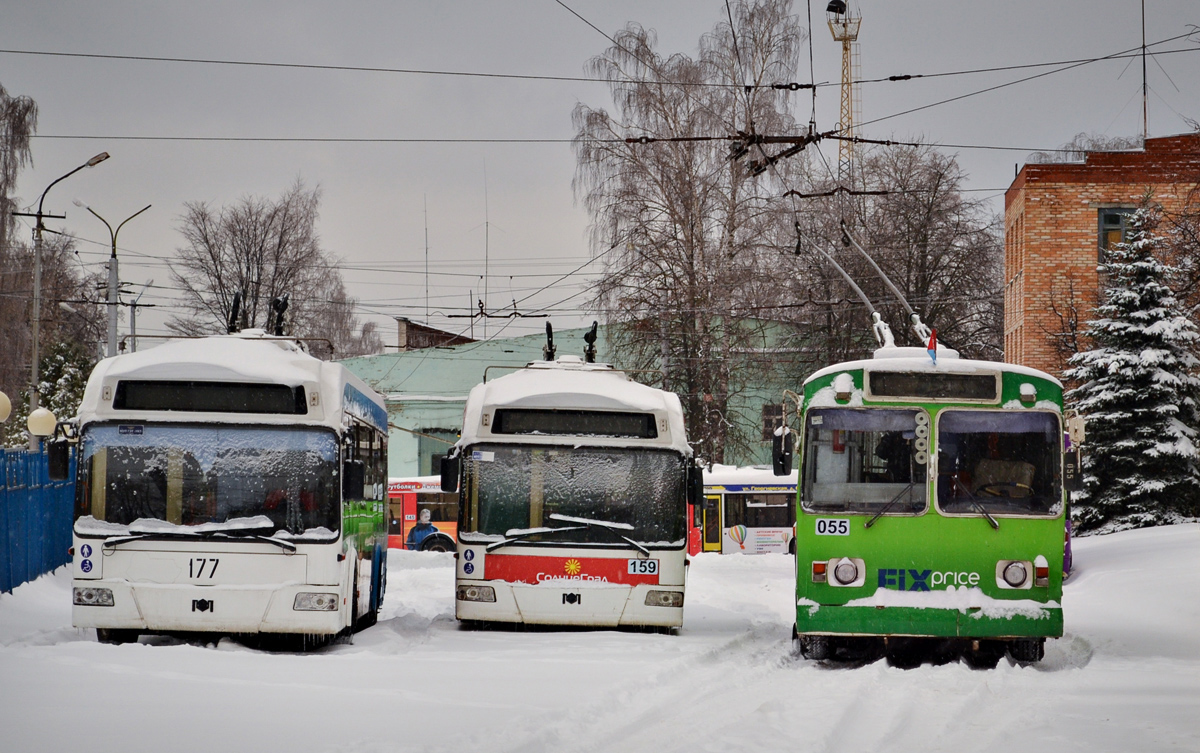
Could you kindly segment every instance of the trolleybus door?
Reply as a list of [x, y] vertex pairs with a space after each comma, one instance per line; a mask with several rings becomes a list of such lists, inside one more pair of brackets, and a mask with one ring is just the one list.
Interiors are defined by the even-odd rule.
[[722, 545], [721, 503], [722, 499], [720, 495], [707, 495], [705, 499], [705, 503], [703, 507], [703, 551], [721, 551]]

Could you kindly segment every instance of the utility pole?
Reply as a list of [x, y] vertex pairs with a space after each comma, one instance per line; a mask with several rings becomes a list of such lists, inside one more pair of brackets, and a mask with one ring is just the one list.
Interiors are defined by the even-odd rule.
[[[154, 281], [151, 279], [146, 282], [133, 301], [129, 304], [130, 308], [130, 339], [131, 353], [137, 351], [137, 341], [136, 318], [137, 311], [140, 299], [145, 292]], [[153, 307], [155, 304], [146, 304], [141, 307]]]
[[[30, 414], [37, 409], [39, 402], [39, 349], [40, 327], [42, 234], [45, 229], [43, 218], [65, 219], [65, 215], [46, 214], [43, 210], [44, 200], [50, 189], [58, 183], [85, 168], [92, 167], [109, 158], [108, 152], [103, 152], [53, 181], [40, 196], [37, 213], [27, 213], [13, 212], [14, 216], [36, 217], [33, 235], [34, 245], [33, 304], [31, 316], [31, 380], [28, 404]], [[30, 432], [29, 449], [36, 451], [40, 449], [40, 438]]]

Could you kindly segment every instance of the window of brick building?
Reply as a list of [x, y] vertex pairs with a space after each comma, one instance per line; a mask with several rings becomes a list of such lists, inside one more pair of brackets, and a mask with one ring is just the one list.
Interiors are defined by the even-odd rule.
[[1099, 235], [1098, 244], [1100, 261], [1103, 261], [1104, 251], [1113, 245], [1125, 240], [1130, 220], [1135, 210], [1131, 208], [1117, 207], [1119, 208], [1099, 208]]
[[771, 441], [773, 437], [775, 429], [783, 425], [783, 404], [764, 404], [762, 408], [762, 441]]

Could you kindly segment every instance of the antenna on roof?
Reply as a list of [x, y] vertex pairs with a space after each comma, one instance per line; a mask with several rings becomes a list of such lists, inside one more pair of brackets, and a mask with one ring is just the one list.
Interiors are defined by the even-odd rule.
[[595, 343], [597, 339], [598, 321], [594, 321], [589, 331], [584, 334], [584, 340], [586, 344], [584, 351], [585, 361], [588, 363], [595, 363], [596, 353]]
[[546, 334], [547, 342], [543, 347], [543, 357], [545, 361], [551, 361], [555, 360], [556, 352], [556, 347], [554, 343], [552, 326], [550, 322], [546, 322]]
[[232, 303], [227, 325], [227, 334], [233, 334], [239, 331], [238, 322], [240, 311], [241, 299], [242, 297], [240, 292], [235, 292]]
[[924, 342], [932, 335], [928, 326], [923, 323], [919, 314], [915, 312], [899, 290], [876, 263], [870, 255], [850, 233], [844, 220], [841, 220], [842, 243], [847, 246], [853, 246], [867, 261], [881, 279], [903, 306], [908, 313], [910, 324], [919, 341]]

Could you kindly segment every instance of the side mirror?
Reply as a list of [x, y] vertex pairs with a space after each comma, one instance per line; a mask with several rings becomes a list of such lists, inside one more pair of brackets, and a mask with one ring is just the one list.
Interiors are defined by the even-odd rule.
[[460, 456], [456, 448], [451, 454], [440, 457], [440, 480], [441, 491], [445, 493], [452, 493], [458, 491], [458, 484], [460, 472]]
[[1068, 418], [1066, 422], [1067, 426], [1067, 432], [1073, 447], [1077, 447], [1083, 444], [1085, 440], [1085, 433], [1086, 422], [1083, 416], [1079, 415], [1073, 415]]
[[704, 504], [705, 500], [704, 492], [703, 469], [699, 466], [693, 463], [688, 466], [687, 479], [687, 503], [696, 506], [700, 506]]
[[349, 460], [344, 463], [342, 500], [362, 499], [364, 495], [365, 475], [365, 463], [360, 460]]
[[47, 455], [48, 476], [51, 481], [68, 481], [70, 468], [70, 443], [64, 439], [46, 443]]
[[773, 437], [772, 456], [773, 472], [775, 476], [788, 476], [792, 471], [794, 444], [791, 429], [785, 426], [776, 429]]
[[1063, 463], [1064, 461], [1063, 474], [1064, 487], [1067, 492], [1078, 492], [1083, 490], [1083, 477], [1080, 462], [1080, 454], [1077, 449], [1064, 453]]

